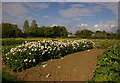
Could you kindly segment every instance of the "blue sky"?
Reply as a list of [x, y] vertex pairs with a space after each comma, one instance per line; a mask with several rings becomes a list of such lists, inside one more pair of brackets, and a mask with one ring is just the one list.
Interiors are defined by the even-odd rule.
[[115, 32], [115, 31], [117, 28], [118, 9], [117, 11], [118, 3], [116, 2], [103, 2], [105, 3], [99, 2], [84, 2], [86, 3], [80, 2], [3, 2], [2, 5], [2, 21], [11, 23], [16, 24], [21, 28], [22, 27], [25, 20], [29, 20], [29, 24], [31, 24], [31, 21], [35, 19], [39, 27], [40, 26], [52, 26], [53, 24], [60, 25], [58, 26], [64, 25], [67, 29], [69, 32], [73, 32], [73, 33], [78, 30], [87, 29], [94, 31], [99, 30], [105, 30], [109, 32]]

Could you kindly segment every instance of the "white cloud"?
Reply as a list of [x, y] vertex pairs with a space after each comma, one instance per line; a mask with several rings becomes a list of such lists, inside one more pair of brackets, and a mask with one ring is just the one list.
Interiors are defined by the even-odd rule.
[[110, 20], [105, 22], [110, 25], [115, 25], [113, 26], [118, 27], [118, 20], [117, 19], [113, 19], [115, 20]]
[[[23, 17], [24, 16], [28, 13], [30, 13], [30, 12], [35, 10], [31, 9], [33, 8], [36, 10], [34, 11], [38, 11], [39, 8], [39, 11], [42, 9], [48, 8], [49, 6], [49, 4], [45, 3], [35, 3], [31, 2], [30, 4], [30, 2], [26, 2], [22, 3], [12, 2], [14, 3], [3, 3], [2, 7], [3, 11], [2, 10], [3, 14], [5, 14], [11, 16]], [[26, 5], [30, 8], [26, 8], [25, 6]]]
[[28, 20], [33, 20], [33, 17], [27, 17]]
[[11, 16], [22, 16], [28, 12], [28, 10], [24, 7], [22, 3], [8, 3], [10, 4], [6, 3], [3, 3], [2, 6], [3, 12], [2, 10], [3, 14], [7, 14]]
[[49, 18], [51, 16], [42, 16], [45, 18]]
[[[112, 25], [110, 22], [110, 25], [108, 20], [108, 24], [99, 24], [91, 25], [91, 26], [87, 24], [83, 24], [82, 22], [82, 24], [78, 24], [74, 26], [67, 26], [68, 30], [71, 32], [75, 33], [76, 31], [86, 29], [91, 30], [95, 32], [95, 31], [99, 30], [103, 31], [104, 30], [108, 32], [115, 32], [117, 29], [116, 25], [112, 23]], [[111, 22], [112, 22], [112, 21], [111, 20]]]
[[2, 16], [2, 22], [12, 23], [13, 24], [17, 24], [20, 29], [21, 27], [19, 26], [23, 26], [24, 21], [20, 19], [19, 20], [17, 19], [12, 18], [14, 17], [6, 16]]
[[105, 7], [106, 8], [112, 10], [114, 14], [115, 13], [117, 16], [118, 14], [118, 3], [116, 2], [106, 2], [108, 3], [104, 2], [105, 3], [95, 3]]
[[98, 24], [94, 25], [95, 28], [96, 26], [96, 28], [100, 26], [96, 25]]
[[118, 2], [120, 0], [3, 0], [3, 2]]
[[63, 9], [59, 10], [59, 12], [62, 16], [67, 17], [71, 17], [84, 16], [93, 16], [92, 12], [87, 8], [75, 8], [74, 7], [64, 10]]
[[0, 1], [0, 24], [2, 21], [2, 3]]
[[84, 5], [82, 4], [73, 4], [69, 6], [73, 7], [84, 7]]
[[59, 20], [56, 22], [61, 22], [65, 23], [66, 22], [71, 22], [68, 20]]
[[87, 27], [89, 25], [85, 24], [81, 24], [81, 27]]
[[76, 18], [71, 20], [77, 21], [80, 21], [82, 19]]
[[44, 9], [49, 7], [49, 4], [45, 3], [38, 3], [30, 2], [32, 3], [29, 2], [24, 3], [31, 8]]
[[[95, 12], [99, 12], [103, 11], [102, 6], [96, 5], [98, 6], [90, 6], [88, 7], [82, 4], [73, 4], [69, 6], [72, 8], [64, 9], [59, 10], [59, 12], [62, 16], [67, 17], [72, 17], [85, 16], [94, 16], [95, 14]], [[85, 8], [82, 8], [83, 7]]]

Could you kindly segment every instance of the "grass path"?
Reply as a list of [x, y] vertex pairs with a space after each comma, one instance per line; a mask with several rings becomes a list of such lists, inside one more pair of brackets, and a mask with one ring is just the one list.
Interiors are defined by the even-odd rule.
[[16, 77], [22, 80], [29, 81], [86, 81], [91, 78], [93, 73], [93, 69], [97, 67], [96, 66], [95, 64], [97, 63], [97, 56], [103, 53], [104, 51], [104, 49], [92, 49], [89, 51], [83, 51], [71, 54], [68, 55], [63, 57], [63, 59], [57, 59], [51, 60], [44, 62], [43, 63], [43, 64], [47, 64], [47, 66], [46, 67], [38, 66], [27, 69], [24, 71], [16, 73], [12, 72], [7, 68], [4, 65], [3, 70], [3, 71], [7, 72]]

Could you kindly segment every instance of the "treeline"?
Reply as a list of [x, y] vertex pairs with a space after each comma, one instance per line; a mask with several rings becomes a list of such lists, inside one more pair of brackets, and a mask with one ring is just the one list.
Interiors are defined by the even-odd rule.
[[97, 30], [96, 32], [90, 31], [92, 30], [85, 29], [77, 31], [73, 34], [68, 32], [66, 28], [67, 27], [62, 26], [58, 26], [48, 27], [50, 26], [46, 27], [47, 26], [38, 27], [37, 22], [36, 24], [36, 20], [33, 20], [31, 24], [31, 26], [30, 26], [28, 21], [26, 19], [25, 21], [22, 28], [20, 30], [16, 24], [4, 23], [2, 23], [2, 38], [11, 38], [24, 37], [22, 38], [29, 37], [43, 37], [47, 38], [48, 37], [52, 38], [61, 37], [74, 37], [85, 38], [100, 39], [105, 39], [103, 38], [112, 39], [120, 39], [120, 29], [116, 30], [116, 33], [109, 33], [105, 31], [101, 31]]
[[23, 37], [47, 37], [45, 38], [50, 37], [52, 38], [53, 37], [67, 37], [68, 36], [68, 32], [66, 28], [64, 26], [60, 26], [46, 27], [45, 26], [39, 27], [38, 26], [36, 22], [36, 20], [33, 20], [31, 24], [31, 26], [29, 26], [29, 23], [26, 19], [22, 28], [23, 29], [19, 29], [17, 25], [15, 24], [6, 23], [2, 23], [2, 37], [5, 38], [10, 38], [14, 37], [12, 38]]
[[120, 39], [120, 29], [116, 30], [116, 32], [114, 33], [110, 32], [112, 33], [109, 33], [104, 30], [105, 31], [100, 31], [98, 30], [94, 32], [90, 30], [84, 29], [82, 29], [84, 30], [76, 31], [74, 35], [76, 36], [74, 37], [86, 38], [99, 39], [105, 39], [103, 38], [112, 39], [114, 38], [115, 39]]

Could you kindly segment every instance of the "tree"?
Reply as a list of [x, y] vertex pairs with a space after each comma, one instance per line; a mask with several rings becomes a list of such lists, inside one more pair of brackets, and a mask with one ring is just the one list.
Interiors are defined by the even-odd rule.
[[53, 37], [54, 33], [54, 29], [51, 27], [45, 27], [44, 30], [45, 37]]
[[33, 20], [31, 24], [31, 26], [38, 27], [37, 23], [36, 25], [36, 20]]
[[29, 28], [28, 27], [26, 32], [27, 36], [32, 37], [37, 37], [37, 33], [38, 27], [36, 23], [36, 20], [33, 20], [30, 27]]
[[98, 33], [102, 33], [102, 31], [98, 30], [94, 33], [100, 34]]
[[75, 35], [79, 36], [80, 37], [87, 38], [91, 36], [94, 32], [93, 32], [90, 30], [84, 29], [80, 31], [76, 31]]
[[81, 31], [76, 31], [75, 34], [76, 36], [81, 37], [82, 35]]
[[116, 32], [117, 38], [120, 39], [120, 29], [117, 29]]
[[106, 34], [107, 33], [104, 29], [102, 32], [102, 34]]
[[45, 37], [44, 30], [45, 27], [43, 25], [42, 27], [38, 27], [37, 34], [38, 37]]
[[120, 29], [117, 29], [116, 32], [116, 34], [120, 34]]
[[66, 28], [64, 26], [60, 26], [61, 36], [63, 37], [67, 37], [68, 36], [68, 32]]
[[67, 37], [68, 36], [68, 32], [66, 28], [63, 26], [55, 26], [53, 27], [54, 31], [54, 37]]
[[5, 38], [19, 37], [22, 37], [22, 33], [20, 29], [19, 29], [17, 25], [8, 23], [2, 23], [2, 37]]
[[33, 26], [32, 26], [28, 28], [26, 33], [28, 37], [36, 37], [37, 35], [37, 28]]
[[24, 34], [29, 27], [29, 23], [28, 20], [25, 20], [24, 22], [23, 29], [22, 27]]

